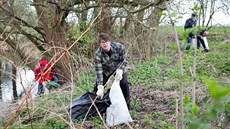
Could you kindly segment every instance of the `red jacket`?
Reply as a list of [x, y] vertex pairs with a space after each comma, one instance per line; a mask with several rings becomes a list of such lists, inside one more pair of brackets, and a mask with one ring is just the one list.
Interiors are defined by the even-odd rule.
[[52, 67], [46, 74], [45, 71], [47, 70], [51, 67], [51, 63], [50, 65], [46, 60], [41, 60], [35, 67], [34, 71], [35, 79], [37, 82], [38, 80], [40, 84], [41, 83], [44, 81], [52, 80], [52, 79], [54, 75], [54, 70]]

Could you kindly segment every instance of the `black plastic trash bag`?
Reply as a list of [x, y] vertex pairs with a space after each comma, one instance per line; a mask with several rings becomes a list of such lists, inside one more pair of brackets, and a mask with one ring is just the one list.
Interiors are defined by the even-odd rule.
[[96, 96], [97, 96], [95, 92], [88, 92], [84, 94], [83, 95], [78, 97], [73, 101], [68, 110], [68, 112], [71, 117], [71, 118], [79, 120], [79, 119], [83, 119], [85, 116], [87, 114], [87, 116], [94, 116], [98, 115], [97, 111], [94, 105], [91, 108], [88, 114], [87, 113], [88, 111], [91, 105], [92, 105], [92, 101], [96, 100], [94, 102], [96, 106], [101, 114], [106, 112], [107, 107], [109, 107], [111, 103], [110, 100], [109, 96], [109, 92], [105, 93], [103, 99], [98, 98], [95, 100]]

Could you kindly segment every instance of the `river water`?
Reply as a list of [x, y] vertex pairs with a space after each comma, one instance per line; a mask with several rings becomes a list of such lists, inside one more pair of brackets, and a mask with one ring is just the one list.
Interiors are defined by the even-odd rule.
[[[18, 67], [17, 70], [16, 81], [17, 91], [19, 99], [23, 96], [23, 85], [26, 89], [30, 86], [36, 84], [35, 80], [34, 79], [34, 73], [31, 69], [27, 68]], [[7, 74], [11, 74], [12, 72], [12, 65], [3, 63], [2, 65], [2, 69], [4, 69], [6, 74], [2, 74], [4, 73], [2, 72], [1, 80], [2, 84], [1, 83], [2, 93], [2, 100], [0, 100], [0, 102], [8, 102], [12, 100], [13, 100], [13, 88], [12, 83], [13, 85], [12, 78], [6, 75]], [[31, 95], [35, 95], [37, 91], [37, 86], [31, 91]]]

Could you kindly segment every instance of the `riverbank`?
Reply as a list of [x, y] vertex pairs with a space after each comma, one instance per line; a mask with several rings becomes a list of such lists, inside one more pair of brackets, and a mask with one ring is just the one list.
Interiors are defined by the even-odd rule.
[[9, 119], [10, 115], [11, 117], [12, 115], [16, 110], [19, 104], [16, 102], [17, 103], [13, 102], [0, 102], [0, 126], [3, 126], [3, 122], [5, 122]]

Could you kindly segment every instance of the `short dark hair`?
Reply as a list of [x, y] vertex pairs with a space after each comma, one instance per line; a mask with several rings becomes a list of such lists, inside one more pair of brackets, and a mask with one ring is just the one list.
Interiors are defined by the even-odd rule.
[[107, 41], [110, 41], [111, 40], [110, 36], [106, 33], [99, 33], [98, 37], [98, 41], [100, 44], [101, 40]]
[[197, 12], [193, 12], [192, 15], [192, 17], [196, 17], [197, 16]]

